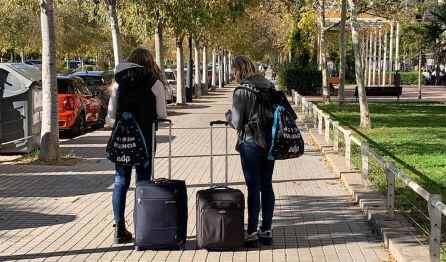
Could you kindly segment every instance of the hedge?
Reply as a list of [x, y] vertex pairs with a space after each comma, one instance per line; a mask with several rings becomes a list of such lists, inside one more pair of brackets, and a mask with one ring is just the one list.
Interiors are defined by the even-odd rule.
[[[410, 71], [412, 72], [400, 72], [401, 80], [401, 84], [404, 85], [414, 85], [418, 84], [418, 72]], [[422, 77], [422, 84], [425, 84], [425, 80], [423, 76]]]
[[279, 87], [283, 90], [289, 90], [293, 89], [302, 95], [320, 95], [322, 92], [322, 74], [320, 70], [313, 66], [302, 67], [293, 63], [284, 63], [279, 71], [278, 79]]

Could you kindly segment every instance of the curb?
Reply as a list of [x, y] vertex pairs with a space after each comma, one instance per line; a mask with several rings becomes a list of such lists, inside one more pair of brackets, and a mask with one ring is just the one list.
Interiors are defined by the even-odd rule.
[[302, 113], [298, 111], [299, 118], [308, 130], [313, 143], [321, 152], [337, 176], [342, 180], [355, 202], [358, 203], [364, 214], [372, 224], [382, 237], [385, 245], [389, 250], [391, 255], [399, 262], [413, 262], [430, 261], [429, 249], [429, 245], [401, 215], [395, 214], [394, 218], [387, 215], [386, 201], [385, 197], [362, 184], [361, 176], [358, 171], [348, 168], [342, 154], [333, 151], [332, 145], [325, 142], [324, 134], [319, 134], [317, 129], [313, 128], [313, 124], [306, 121], [306, 117]]

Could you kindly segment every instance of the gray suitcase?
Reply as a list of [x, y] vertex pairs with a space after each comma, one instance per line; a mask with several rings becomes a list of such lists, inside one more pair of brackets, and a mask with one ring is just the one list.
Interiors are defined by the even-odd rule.
[[[224, 121], [214, 121], [210, 123], [211, 128], [210, 167], [210, 188], [203, 190], [197, 191], [196, 211], [197, 227], [197, 238], [198, 248], [202, 248], [213, 251], [233, 250], [243, 247], [244, 243], [244, 204], [245, 202], [243, 193], [237, 189], [228, 188], [228, 122]], [[213, 125], [225, 125], [226, 136], [225, 173], [225, 186], [213, 186], [213, 150], [212, 141]]]

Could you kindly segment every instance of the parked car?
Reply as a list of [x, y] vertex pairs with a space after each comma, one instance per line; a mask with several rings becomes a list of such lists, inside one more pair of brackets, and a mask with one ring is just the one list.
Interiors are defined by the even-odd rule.
[[86, 86], [82, 78], [74, 76], [57, 76], [58, 97], [59, 119], [59, 131], [70, 131], [73, 136], [81, 135], [85, 133], [85, 129], [89, 126], [96, 128], [100, 128], [104, 126], [104, 122], [100, 116], [100, 112], [103, 110], [101, 100], [97, 97], [98, 93], [91, 93], [89, 89]]
[[176, 74], [176, 70], [170, 69], [165, 69], [165, 77], [168, 84], [169, 85], [168, 88], [166, 96], [166, 101], [170, 102], [174, 102], [176, 99], [176, 87], [177, 83]]
[[84, 80], [85, 84], [92, 94], [93, 93], [98, 92], [98, 97], [102, 102], [101, 121], [105, 121], [110, 95], [109, 88], [112, 83], [114, 76], [113, 74], [107, 71], [79, 71], [81, 72], [76, 72], [71, 75], [79, 77]]
[[26, 64], [36, 67], [40, 69], [42, 68], [42, 61], [40, 60], [26, 60], [25, 63]]

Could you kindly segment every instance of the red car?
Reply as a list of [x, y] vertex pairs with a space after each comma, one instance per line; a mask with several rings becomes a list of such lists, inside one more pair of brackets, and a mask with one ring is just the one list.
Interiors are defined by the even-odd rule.
[[59, 119], [59, 131], [70, 131], [72, 135], [76, 136], [84, 134], [85, 130], [88, 126], [99, 128], [104, 127], [104, 122], [100, 114], [103, 107], [100, 99], [98, 98], [96, 93], [92, 94], [86, 86], [84, 82], [80, 77], [72, 76], [57, 76], [58, 97]]

